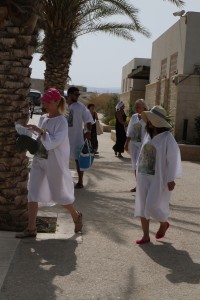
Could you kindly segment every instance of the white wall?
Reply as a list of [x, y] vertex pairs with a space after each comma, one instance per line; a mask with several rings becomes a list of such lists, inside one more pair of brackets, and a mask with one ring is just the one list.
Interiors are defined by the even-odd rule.
[[151, 67], [150, 76], [150, 83], [157, 81], [160, 75], [161, 69], [161, 61], [167, 57], [167, 79], [169, 76], [170, 60], [170, 56], [177, 52], [178, 52], [177, 70], [179, 74], [183, 74], [184, 60], [185, 52], [186, 36], [186, 32], [187, 24], [185, 24], [185, 17], [181, 17], [176, 23], [165, 32], [157, 39], [153, 42], [152, 49]]
[[161, 61], [167, 57], [167, 79], [169, 76], [170, 60], [170, 56], [177, 52], [178, 52], [178, 56], [177, 67], [178, 74], [185, 74], [185, 75], [193, 73], [195, 64], [200, 65], [200, 12], [187, 12], [186, 16], [180, 17], [178, 21], [158, 38], [153, 42], [152, 49], [151, 69], [150, 74], [150, 83], [157, 81], [160, 75], [161, 67]]
[[139, 66], [145, 65], [146, 66], [150, 66], [151, 64], [151, 59], [147, 58], [135, 58], [132, 60], [124, 66], [123, 66], [122, 70], [122, 74], [121, 91], [122, 93], [127, 92], [129, 92], [131, 87], [133, 87], [133, 79], [128, 79], [128, 75], [132, 72], [132, 69], [136, 69]]
[[193, 73], [194, 68], [194, 64], [199, 64], [200, 66], [200, 13], [198, 12], [188, 12], [187, 15], [187, 28], [186, 43], [185, 62], [183, 72], [183, 74], [189, 74]]

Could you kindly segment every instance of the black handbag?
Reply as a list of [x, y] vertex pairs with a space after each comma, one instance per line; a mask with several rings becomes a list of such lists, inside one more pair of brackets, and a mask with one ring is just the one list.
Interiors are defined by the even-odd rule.
[[26, 152], [24, 151], [28, 151], [32, 154], [36, 154], [37, 153], [39, 149], [39, 145], [38, 141], [26, 135], [21, 135], [17, 137], [16, 144], [16, 148], [19, 153]]

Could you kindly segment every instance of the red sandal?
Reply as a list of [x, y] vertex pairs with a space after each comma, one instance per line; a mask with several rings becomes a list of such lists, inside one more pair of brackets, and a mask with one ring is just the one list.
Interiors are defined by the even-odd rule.
[[136, 244], [140, 244], [138, 245], [149, 243], [150, 242], [150, 238], [146, 240], [140, 239], [142, 240], [136, 240]]

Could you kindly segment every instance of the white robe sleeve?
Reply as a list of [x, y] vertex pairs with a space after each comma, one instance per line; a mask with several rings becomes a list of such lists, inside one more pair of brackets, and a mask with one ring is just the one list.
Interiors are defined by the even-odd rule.
[[142, 127], [141, 138], [142, 143], [147, 133], [146, 128], [146, 124], [142, 119], [141, 123]]
[[56, 148], [61, 144], [68, 134], [68, 127], [67, 120], [64, 118], [59, 118], [57, 123], [55, 124], [55, 128], [53, 134], [51, 132], [51, 135], [48, 131], [43, 135], [41, 137], [41, 141], [44, 146], [46, 149], [47, 150], [51, 150]]
[[171, 133], [169, 133], [167, 141], [167, 145], [166, 152], [167, 160], [166, 165], [167, 171], [166, 169], [167, 175], [167, 182], [171, 182], [175, 180], [175, 178], [180, 177], [182, 174], [182, 166], [181, 161], [180, 150], [177, 143]]
[[133, 115], [132, 116], [129, 122], [127, 130], [127, 135], [126, 133], [127, 137], [130, 137], [130, 139], [133, 135], [133, 125], [135, 121], [135, 114]]
[[93, 125], [95, 123], [93, 118], [89, 110], [85, 107], [84, 106], [82, 113], [82, 117], [84, 124], [91, 123]]

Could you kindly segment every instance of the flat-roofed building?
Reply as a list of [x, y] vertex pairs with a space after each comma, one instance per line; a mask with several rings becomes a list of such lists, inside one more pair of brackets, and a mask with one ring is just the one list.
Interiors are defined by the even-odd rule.
[[135, 101], [140, 98], [144, 98], [145, 96], [145, 86], [149, 83], [149, 79], [150, 69], [151, 59], [145, 58], [134, 58], [122, 68], [122, 76], [121, 89], [120, 100], [121, 100], [125, 103], [126, 109], [127, 110], [129, 109], [130, 105], [134, 105]]
[[156, 104], [161, 104], [167, 109], [168, 113], [174, 116], [174, 133], [175, 137], [178, 142], [183, 140], [189, 142], [194, 142], [196, 136], [194, 123], [197, 116], [200, 116], [200, 12], [188, 12], [179, 18], [179, 20], [165, 32], [153, 42], [152, 49], [150, 76], [150, 83], [146, 85], [146, 90], [145, 97], [150, 107]]

